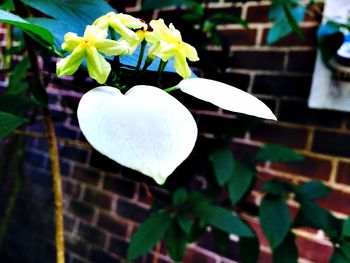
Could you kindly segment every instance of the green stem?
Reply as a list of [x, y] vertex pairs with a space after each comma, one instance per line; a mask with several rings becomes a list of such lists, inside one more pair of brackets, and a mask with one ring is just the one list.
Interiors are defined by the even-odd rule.
[[[114, 56], [112, 64], [112, 68], [115, 69], [117, 69], [119, 72], [120, 67], [120, 63], [119, 56]], [[109, 27], [109, 32], [112, 40], [117, 41], [117, 38], [115, 30], [113, 28]]]
[[177, 86], [173, 86], [175, 87], [170, 87], [163, 90], [168, 93], [169, 93], [175, 90], [178, 90], [180, 88]]
[[144, 54], [145, 48], [147, 43], [144, 39], [141, 44], [141, 47], [139, 56], [136, 68], [136, 71], [137, 73], [140, 69]]
[[166, 62], [162, 60], [161, 59], [158, 69], [158, 74], [161, 75], [165, 68], [168, 62]]

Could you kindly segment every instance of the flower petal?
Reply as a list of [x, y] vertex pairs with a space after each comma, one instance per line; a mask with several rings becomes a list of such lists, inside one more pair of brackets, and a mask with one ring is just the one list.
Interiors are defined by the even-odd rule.
[[65, 42], [62, 45], [62, 49], [68, 51], [72, 52], [79, 44], [82, 40], [82, 38], [77, 36], [77, 34], [75, 33], [69, 32], [65, 34], [64, 39]]
[[219, 107], [229, 111], [237, 112], [262, 118], [276, 120], [275, 116], [269, 108], [261, 101], [252, 95], [234, 87], [217, 81], [207, 79], [199, 78], [193, 78], [189, 79], [183, 80], [176, 86], [184, 92], [199, 99], [209, 102]]
[[193, 61], [198, 61], [199, 59], [196, 49], [192, 46], [184, 42], [183, 43], [183, 44], [181, 48], [184, 49], [185, 54], [186, 56], [189, 60], [195, 62]]
[[110, 65], [101, 54], [100, 55], [95, 47], [88, 47], [86, 50], [86, 57], [88, 72], [90, 77], [94, 79], [99, 83], [101, 84], [105, 83], [108, 77], [111, 70], [111, 66]]
[[122, 56], [130, 53], [131, 48], [128, 42], [124, 40], [114, 41], [115, 40], [103, 39], [105, 40], [100, 40], [95, 43], [95, 46], [99, 52], [101, 52], [107, 55], [108, 56], [116, 55], [120, 55]]
[[188, 79], [191, 75], [191, 71], [187, 63], [185, 53], [184, 55], [184, 51], [179, 51], [175, 57], [174, 63], [174, 67], [177, 73], [184, 79]]
[[59, 76], [57, 77], [70, 75], [74, 74], [81, 64], [85, 54], [85, 50], [81, 46], [77, 46], [70, 55], [65, 58], [60, 60], [57, 64], [56, 69], [56, 74]]
[[85, 94], [80, 100], [77, 113], [80, 127], [86, 138], [96, 150], [119, 163], [153, 178], [159, 184], [163, 184], [168, 176], [188, 157], [194, 146], [198, 133], [196, 124], [190, 112], [178, 101], [172, 96], [158, 88], [150, 86], [136, 86], [132, 88], [124, 95], [116, 88], [104, 86], [93, 89]]
[[176, 54], [176, 50], [177, 46], [174, 44], [170, 44], [162, 42], [160, 42], [158, 48], [153, 51], [153, 55], [160, 57], [162, 60], [166, 62], [167, 61]]
[[103, 30], [96, 26], [92, 25], [88, 25], [85, 30], [84, 35], [84, 39], [85, 39], [92, 42], [99, 40], [106, 39], [108, 35], [108, 34], [107, 30]]

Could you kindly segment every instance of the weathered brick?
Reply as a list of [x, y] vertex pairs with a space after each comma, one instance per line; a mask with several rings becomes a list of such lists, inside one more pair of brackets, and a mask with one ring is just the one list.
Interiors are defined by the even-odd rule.
[[256, 41], [256, 37], [257, 31], [256, 29], [224, 29], [219, 31], [220, 35], [224, 42], [230, 43], [232, 45], [243, 46], [241, 45], [248, 46], [255, 45]]
[[346, 192], [336, 191], [338, 190], [333, 190], [329, 195], [324, 198], [319, 200], [318, 203], [324, 207], [328, 209], [346, 214], [350, 214], [350, 194]]
[[104, 180], [104, 183], [103, 188], [107, 190], [111, 191], [119, 195], [126, 196], [124, 197], [132, 198], [134, 195], [136, 190], [136, 186], [135, 183], [119, 178], [112, 177], [108, 176], [106, 176]]
[[75, 200], [71, 200], [68, 210], [76, 216], [81, 218], [87, 221], [92, 221], [94, 214], [94, 208], [91, 206], [85, 203]]
[[314, 125], [326, 127], [330, 127], [339, 128], [341, 124], [342, 120], [342, 113], [326, 110], [317, 110], [308, 108], [306, 101], [286, 100], [281, 100], [280, 109], [278, 117], [279, 121], [283, 121], [301, 124]]
[[337, 169], [337, 173], [336, 182], [339, 183], [343, 184], [350, 185], [350, 163], [344, 162], [339, 162]]
[[302, 161], [297, 162], [285, 163], [272, 163], [271, 166], [274, 169], [285, 172], [295, 174], [301, 175], [310, 178], [323, 180], [328, 182], [332, 168], [332, 164], [329, 160], [321, 159], [310, 157], [306, 157], [306, 159]]
[[121, 257], [125, 258], [127, 254], [128, 246], [128, 242], [122, 238], [112, 237], [110, 241], [109, 251]]
[[300, 237], [296, 237], [296, 243], [299, 251], [299, 255], [301, 258], [305, 258], [312, 262], [326, 263], [329, 262], [333, 249], [331, 246], [317, 242], [316, 240], [311, 240]]
[[193, 248], [188, 248], [185, 253], [183, 261], [185, 262], [198, 263], [215, 263], [216, 261], [216, 259], [206, 254], [202, 253], [198, 250], [192, 249]]
[[84, 241], [79, 238], [70, 235], [66, 235], [65, 238], [65, 245], [68, 251], [72, 252], [83, 257], [86, 257], [88, 253], [88, 244]]
[[98, 246], [103, 247], [105, 242], [106, 238], [105, 234], [97, 228], [95, 227], [93, 227], [84, 223], [80, 222], [80, 223], [78, 231], [78, 235], [90, 243]]
[[92, 248], [90, 255], [90, 260], [95, 263], [116, 263], [123, 262], [118, 258], [113, 256], [112, 254], [97, 248]]
[[339, 156], [350, 157], [350, 134], [346, 134], [342, 133], [325, 131], [316, 131], [314, 135], [314, 139], [313, 143], [312, 148], [313, 151], [325, 154]]
[[247, 12], [247, 17], [246, 19], [248, 23], [264, 23], [269, 22], [268, 15], [270, 9], [270, 5], [255, 5], [253, 6], [249, 6]]
[[284, 55], [285, 56], [284, 52], [276, 51], [235, 51], [230, 59], [230, 66], [234, 68], [247, 69], [253, 69], [274, 70], [283, 70]]
[[93, 185], [97, 185], [100, 179], [100, 173], [95, 170], [87, 168], [89, 167], [84, 167], [77, 165], [75, 166], [74, 167], [73, 174], [73, 178], [74, 178], [84, 183], [90, 184]]
[[139, 223], [143, 222], [149, 215], [149, 210], [143, 207], [125, 200], [119, 199], [117, 202], [117, 209], [116, 213], [121, 216]]
[[75, 198], [79, 197], [81, 188], [80, 185], [75, 182], [62, 179], [62, 187], [63, 193], [73, 197]]
[[97, 224], [100, 227], [106, 230], [111, 232], [113, 235], [117, 235], [123, 237], [125, 237], [127, 233], [128, 224], [123, 221], [119, 219], [117, 219], [107, 214], [103, 213], [100, 212], [99, 217]]
[[[316, 59], [316, 53], [315, 49], [310, 51], [290, 51], [288, 55], [288, 61], [287, 70], [290, 71], [300, 72], [307, 73], [311, 73], [313, 72]], [[303, 63], [300, 62], [303, 61]]]
[[92, 189], [90, 188], [86, 188], [85, 191], [84, 197], [84, 201], [105, 209], [109, 210], [111, 208], [112, 198], [110, 195], [106, 194], [101, 191]]
[[[250, 132], [251, 139], [267, 143], [271, 143], [283, 145], [288, 147], [292, 147], [302, 149], [306, 146], [307, 139], [308, 133], [307, 129], [303, 128], [295, 128], [282, 126], [274, 124], [266, 123], [262, 123]], [[288, 140], [285, 139], [288, 138]]]
[[262, 94], [280, 96], [290, 96], [294, 97], [307, 98], [309, 94], [312, 79], [311, 76], [300, 76], [284, 75], [278, 74], [280, 75], [257, 75], [254, 82], [253, 87], [253, 93], [258, 94]]

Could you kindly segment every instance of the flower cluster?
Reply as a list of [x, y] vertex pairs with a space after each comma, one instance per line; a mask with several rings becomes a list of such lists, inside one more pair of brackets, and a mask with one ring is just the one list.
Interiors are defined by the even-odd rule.
[[[111, 71], [111, 66], [106, 60], [102, 54], [109, 56], [119, 56], [132, 55], [140, 44], [144, 41], [149, 44], [148, 57], [153, 60], [158, 56], [163, 62], [167, 62], [174, 57], [174, 67], [177, 73], [185, 79], [189, 78], [191, 74], [189, 67], [187, 63], [187, 59], [191, 61], [199, 61], [197, 53], [194, 47], [182, 41], [181, 33], [171, 24], [167, 27], [162, 19], [153, 20], [149, 23], [150, 27], [144, 22], [130, 15], [119, 13], [110, 12], [96, 20], [93, 24], [87, 26], [83, 37], [76, 36], [77, 34], [70, 32], [65, 35], [62, 49], [72, 53], [57, 63], [57, 76], [71, 75], [75, 73], [85, 58], [89, 76], [101, 84], [105, 83]], [[110, 32], [111, 39], [108, 39], [108, 32]], [[115, 33], [120, 37], [118, 38], [114, 37]]]

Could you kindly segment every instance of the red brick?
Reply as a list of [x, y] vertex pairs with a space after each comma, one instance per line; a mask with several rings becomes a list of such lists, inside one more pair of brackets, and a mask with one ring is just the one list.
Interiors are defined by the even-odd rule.
[[206, 254], [201, 253], [200, 251], [189, 248], [189, 249], [186, 250], [185, 255], [183, 261], [183, 263], [215, 263], [216, 261], [215, 259], [211, 257]]
[[100, 227], [106, 230], [111, 232], [113, 235], [117, 235], [122, 237], [126, 237], [127, 232], [128, 224], [120, 219], [117, 219], [107, 214], [101, 213], [100, 212], [99, 217], [97, 224]]
[[304, 258], [310, 261], [320, 263], [325, 263], [329, 262], [330, 257], [333, 251], [333, 249], [331, 246], [319, 243], [312, 240], [309, 240], [301, 237], [297, 237], [296, 240], [297, 245], [299, 252], [299, 257]]
[[245, 45], [243, 46], [255, 45], [256, 41], [256, 37], [257, 31], [256, 29], [224, 29], [219, 31], [223, 41], [232, 45]]
[[347, 214], [350, 214], [350, 193], [349, 193], [333, 190], [329, 195], [322, 199], [318, 201], [319, 204], [324, 207], [331, 210]]
[[230, 66], [234, 68], [254, 69], [275, 70], [282, 70], [283, 66], [285, 53], [278, 51], [235, 51], [230, 59]]
[[76, 216], [90, 222], [92, 221], [94, 214], [94, 208], [91, 206], [85, 203], [75, 200], [71, 200], [68, 210], [70, 212]]
[[343, 184], [350, 185], [350, 163], [344, 162], [340, 162], [337, 169], [337, 173], [336, 182], [339, 183]]
[[97, 171], [90, 169], [86, 167], [79, 166], [75, 166], [74, 169], [73, 174], [73, 178], [74, 178], [84, 183], [90, 184], [93, 185], [97, 185], [99, 181], [100, 177], [99, 173]]
[[250, 134], [252, 140], [260, 141], [266, 143], [271, 143], [283, 145], [289, 147], [297, 148], [301, 149], [305, 148], [307, 140], [308, 133], [307, 129], [303, 128], [295, 128], [282, 126], [274, 124], [266, 123], [262, 123], [252, 130]]
[[276, 170], [286, 172], [303, 176], [314, 179], [318, 179], [328, 181], [332, 168], [332, 164], [329, 160], [319, 159], [311, 157], [306, 157], [306, 159], [302, 161], [297, 162], [285, 163], [274, 163], [270, 166]]
[[90, 188], [86, 188], [84, 196], [84, 201], [85, 201], [93, 205], [109, 210], [111, 207], [112, 202], [112, 198], [110, 195], [106, 194], [101, 191], [92, 189]]
[[247, 15], [247, 19], [248, 23], [264, 23], [269, 22], [268, 15], [270, 9], [270, 5], [258, 5], [256, 6], [251, 6], [248, 8]]
[[80, 185], [75, 182], [70, 181], [66, 180], [63, 177], [62, 182], [62, 187], [63, 193], [75, 198], [79, 197], [80, 193], [80, 189], [81, 189]]

